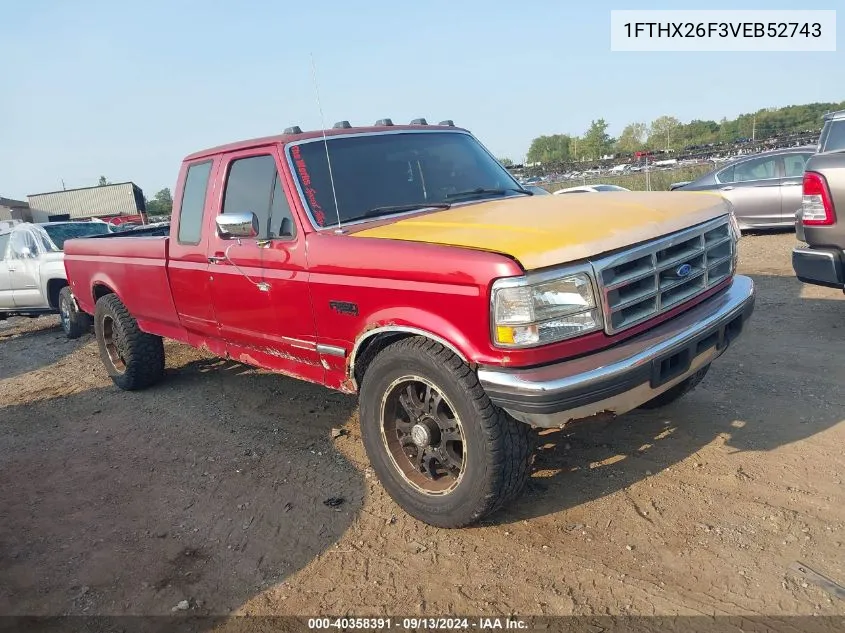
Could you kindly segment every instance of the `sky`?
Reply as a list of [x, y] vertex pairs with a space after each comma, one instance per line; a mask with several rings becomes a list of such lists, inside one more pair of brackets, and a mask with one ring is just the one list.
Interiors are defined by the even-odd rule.
[[[231, 141], [274, 134], [295, 123], [305, 129], [321, 128], [311, 67], [313, 54], [326, 127], [341, 119], [364, 126], [386, 116], [401, 124], [422, 116], [432, 123], [448, 118], [473, 132], [494, 154], [521, 162], [533, 137], [554, 133], [583, 134], [593, 119], [604, 118], [616, 136], [626, 124], [668, 114], [683, 120], [730, 117], [767, 107], [845, 100], [845, 42], [840, 34], [837, 53], [638, 53], [610, 51], [610, 9], [836, 9], [839, 1], [829, 0], [802, 8], [793, 1], [747, 0], [737, 7], [735, 0], [610, 2], [435, 0], [419, 2], [328, 2], [149, 0], [141, 2], [33, 0], [3, 3], [3, 52], [0, 58], [0, 195], [18, 199], [44, 191], [96, 185], [101, 174], [111, 182], [134, 181], [150, 199], [162, 187], [174, 188], [181, 158], [197, 150]], [[837, 33], [845, 33], [845, 9], [837, 14]]]

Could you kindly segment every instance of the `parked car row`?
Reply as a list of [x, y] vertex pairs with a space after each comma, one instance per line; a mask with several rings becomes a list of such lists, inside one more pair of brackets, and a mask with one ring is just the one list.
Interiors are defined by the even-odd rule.
[[629, 189], [611, 184], [594, 184], [590, 185], [577, 186], [555, 190], [554, 195], [560, 195], [574, 193], [588, 193], [609, 192], [630, 191]]
[[802, 184], [806, 161], [816, 152], [816, 146], [802, 146], [793, 148], [770, 151], [746, 157], [727, 163], [691, 182], [674, 184], [670, 189], [674, 191], [713, 191], [719, 193], [732, 203], [741, 229], [751, 229], [789, 227], [795, 225], [795, 214], [802, 203]]

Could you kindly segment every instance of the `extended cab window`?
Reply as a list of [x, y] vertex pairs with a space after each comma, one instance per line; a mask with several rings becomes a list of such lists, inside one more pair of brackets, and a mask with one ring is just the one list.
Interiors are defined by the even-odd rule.
[[7, 232], [7, 234], [0, 235], [0, 261], [4, 260], [6, 256], [6, 253], [9, 241], [10, 236]]
[[260, 228], [258, 238], [263, 239], [282, 237], [289, 237], [293, 235], [293, 222], [289, 205], [277, 171], [274, 157], [268, 154], [235, 160], [231, 165], [227, 181], [222, 213], [253, 213], [257, 216]]
[[179, 215], [178, 241], [182, 244], [198, 244], [201, 238], [203, 214], [207, 189], [212, 163], [211, 161], [202, 162], [190, 166], [186, 175]]

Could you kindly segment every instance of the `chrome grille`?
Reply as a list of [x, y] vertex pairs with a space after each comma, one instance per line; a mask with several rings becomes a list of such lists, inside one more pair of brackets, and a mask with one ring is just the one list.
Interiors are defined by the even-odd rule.
[[593, 263], [597, 281], [601, 291], [606, 333], [617, 333], [671, 309], [703, 292], [722, 281], [733, 273], [735, 245], [731, 230], [729, 217], [726, 216], [607, 257]]

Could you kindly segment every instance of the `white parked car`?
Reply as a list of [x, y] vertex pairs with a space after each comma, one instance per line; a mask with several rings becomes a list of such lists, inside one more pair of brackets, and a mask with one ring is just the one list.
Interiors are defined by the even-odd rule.
[[89, 330], [92, 323], [90, 317], [78, 310], [67, 282], [63, 259], [63, 246], [66, 239], [109, 233], [110, 229], [107, 224], [99, 222], [57, 222], [41, 224], [25, 223], [16, 224], [8, 230], [0, 232], [0, 320], [4, 320], [10, 316], [23, 316], [36, 317], [47, 314], [60, 314], [62, 326], [68, 338], [77, 338]]
[[587, 185], [571, 187], [558, 190], [554, 192], [554, 195], [559, 195], [573, 193], [600, 192], [623, 191], [629, 191], [631, 190], [619, 186], [607, 184], [596, 184], [592, 185]]

